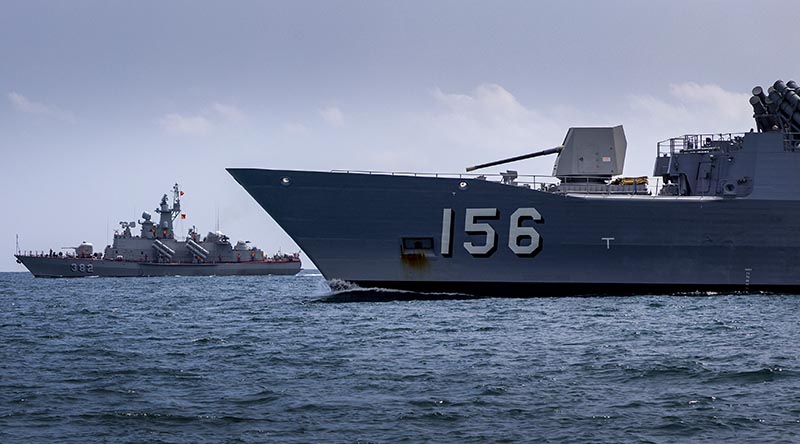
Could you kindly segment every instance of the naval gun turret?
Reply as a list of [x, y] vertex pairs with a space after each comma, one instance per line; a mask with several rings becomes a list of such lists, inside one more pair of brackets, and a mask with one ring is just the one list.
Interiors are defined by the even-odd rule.
[[79, 246], [75, 247], [75, 252], [77, 257], [82, 258], [87, 258], [92, 257], [94, 252], [93, 249], [93, 244], [84, 240]]
[[614, 127], [578, 128], [570, 128], [565, 138], [563, 148], [556, 159], [553, 172], [554, 176], [566, 182], [606, 182], [613, 176], [622, 174], [626, 152], [627, 142], [624, 133], [623, 127], [621, 125]]
[[612, 193], [630, 193], [639, 194], [647, 192], [646, 188], [635, 182], [630, 185], [610, 183], [612, 177], [622, 174], [627, 147], [627, 143], [622, 125], [612, 127], [573, 127], [569, 129], [562, 145], [532, 153], [473, 166], [466, 168], [468, 172], [484, 168], [552, 154], [558, 154], [554, 164], [553, 175], [562, 182], [549, 191], [557, 192], [591, 193], [595, 192]]

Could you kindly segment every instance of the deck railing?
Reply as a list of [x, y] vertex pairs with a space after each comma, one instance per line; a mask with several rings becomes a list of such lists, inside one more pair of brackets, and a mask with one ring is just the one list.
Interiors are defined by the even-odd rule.
[[418, 177], [437, 178], [464, 179], [474, 179], [483, 180], [520, 185], [526, 185], [531, 188], [536, 189], [542, 189], [542, 187], [548, 187], [559, 183], [558, 179], [552, 176], [538, 175], [528, 175], [520, 174], [513, 176], [513, 180], [508, 180], [512, 177], [505, 173], [488, 173], [484, 174], [466, 173], [421, 172], [401, 171], [352, 170], [331, 170], [335, 173], [402, 176]]
[[[689, 134], [673, 138], [658, 142], [657, 147], [657, 155], [661, 157], [669, 155], [670, 156], [677, 152], [691, 151], [694, 152], [709, 152], [719, 149], [719, 144], [715, 142], [731, 142], [740, 143], [743, 139], [746, 133], [722, 133], [718, 134]], [[783, 132], [784, 149], [788, 151], [800, 151], [800, 133], [796, 132]]]
[[[415, 177], [484, 180], [515, 186], [521, 186], [539, 191], [552, 192], [562, 183], [559, 179], [553, 176], [519, 174], [515, 176], [504, 173], [489, 173], [485, 174], [465, 173], [394, 171], [362, 170], [332, 170], [332, 173], [401, 176]], [[597, 177], [570, 177], [570, 182], [564, 184], [567, 188], [571, 184], [579, 184], [584, 191], [596, 194], [618, 195], [622, 193], [615, 192], [615, 185], [597, 183]], [[656, 198], [660, 185], [660, 178], [650, 178], [648, 185], [636, 185], [635, 190], [646, 189], [648, 194]], [[577, 188], [573, 191], [568, 192], [581, 193]], [[641, 193], [636, 195], [643, 196]]]
[[52, 257], [75, 258], [82, 258], [71, 252], [66, 253], [62, 253], [59, 257], [59, 253], [54, 251], [52, 253], [47, 251], [31, 250], [19, 250], [16, 254], [21, 256], [28, 257]]
[[662, 157], [667, 155], [671, 156], [677, 152], [689, 151], [700, 152], [706, 152], [719, 149], [718, 142], [741, 142], [745, 133], [720, 133], [718, 134], [689, 134], [661, 141], [657, 143], [657, 156]]

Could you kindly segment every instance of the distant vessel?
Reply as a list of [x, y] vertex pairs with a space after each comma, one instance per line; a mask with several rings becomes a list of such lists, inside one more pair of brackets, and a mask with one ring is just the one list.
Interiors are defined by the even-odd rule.
[[122, 232], [115, 232], [113, 244], [106, 247], [103, 253], [94, 252], [93, 245], [85, 241], [68, 253], [58, 252], [18, 252], [15, 256], [35, 277], [82, 277], [93, 276], [118, 277], [180, 275], [189, 276], [218, 275], [265, 275], [270, 274], [293, 275], [300, 271], [301, 265], [299, 254], [278, 254], [267, 258], [263, 251], [241, 240], [233, 246], [228, 237], [219, 231], [209, 233], [202, 239], [195, 227], [191, 227], [185, 240], [176, 240], [173, 229], [173, 222], [181, 213], [180, 198], [183, 193], [176, 183], [173, 189], [173, 204], [170, 208], [166, 193], [155, 211], [160, 215], [159, 224], [154, 223], [149, 212], [143, 212], [139, 225], [141, 230], [138, 236], [132, 235], [131, 229], [136, 228], [137, 222], [120, 222]]
[[795, 82], [778, 81], [766, 91], [756, 86], [751, 99], [757, 130], [735, 134], [688, 134], [658, 143], [653, 176], [659, 179], [651, 190], [645, 177], [613, 179], [622, 173], [627, 144], [622, 127], [596, 128], [570, 128], [562, 145], [551, 149], [473, 167], [466, 171], [547, 154], [557, 154], [552, 177], [521, 176], [514, 171], [503, 172], [499, 181], [492, 180], [491, 175], [358, 172], [324, 172], [254, 169], [227, 170], [299, 245], [327, 279], [347, 281], [366, 287], [506, 296], [542, 296], [580, 294], [634, 294], [660, 292], [733, 291], [800, 292], [800, 89]]

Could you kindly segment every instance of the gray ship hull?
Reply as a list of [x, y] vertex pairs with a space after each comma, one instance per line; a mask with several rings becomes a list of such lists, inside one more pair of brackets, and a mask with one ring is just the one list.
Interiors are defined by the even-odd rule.
[[111, 277], [175, 276], [204, 276], [217, 275], [221, 276], [242, 275], [296, 275], [300, 270], [302, 264], [298, 261], [277, 262], [257, 261], [249, 261], [238, 263], [215, 263], [193, 264], [171, 263], [147, 263], [128, 261], [119, 261], [78, 258], [16, 255], [17, 259], [36, 277], [88, 277], [92, 276]]
[[[348, 281], [362, 286], [503, 296], [541, 296], [583, 294], [620, 294], [725, 291], [800, 291], [800, 201], [713, 197], [589, 196], [560, 195], [482, 180], [249, 169], [228, 169], [230, 173], [301, 247], [328, 280]], [[515, 216], [537, 214], [541, 217], [520, 218]]]

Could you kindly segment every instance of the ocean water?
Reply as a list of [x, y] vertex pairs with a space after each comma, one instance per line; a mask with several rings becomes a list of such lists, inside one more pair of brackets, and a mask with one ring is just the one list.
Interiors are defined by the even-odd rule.
[[371, 298], [333, 296], [320, 274], [305, 272], [295, 277], [212, 277], [36, 279], [25, 273], [0, 273], [0, 443], [130, 443], [166, 443], [335, 442], [339, 443], [604, 442], [800, 442], [800, 296], [751, 294], [732, 295], [440, 300], [370, 302]]

